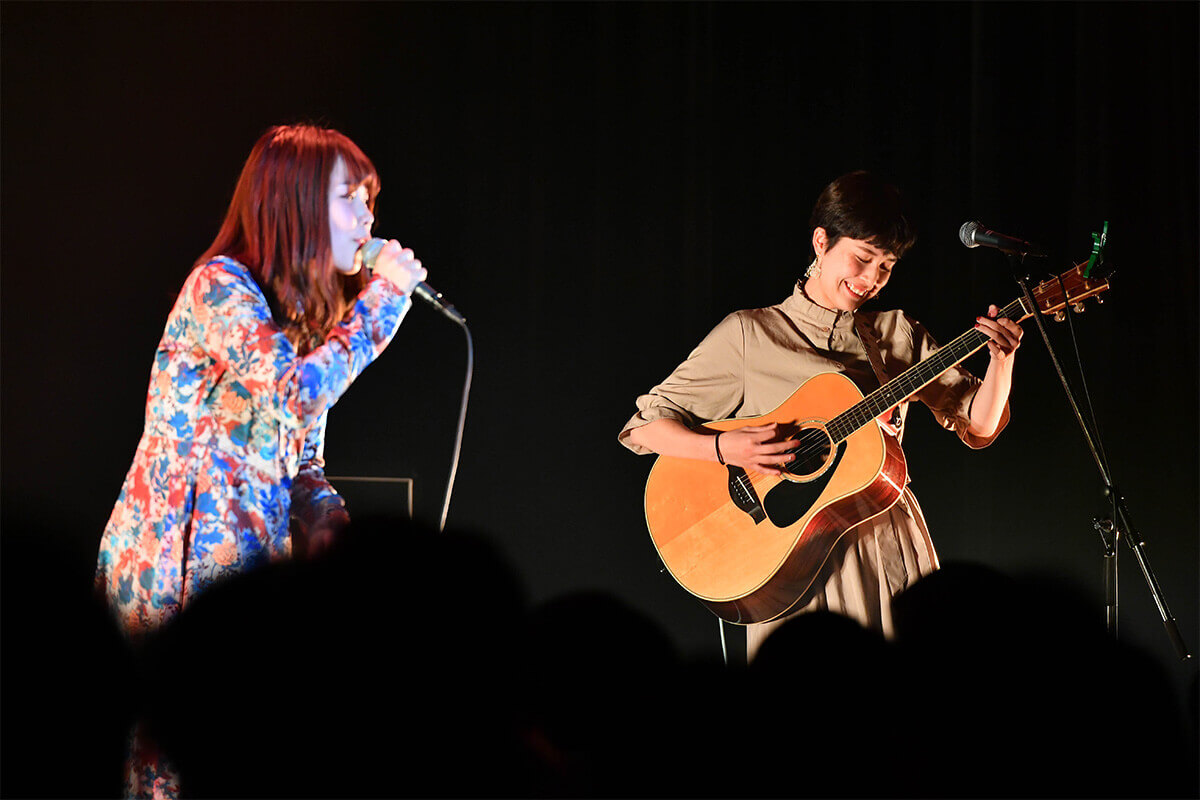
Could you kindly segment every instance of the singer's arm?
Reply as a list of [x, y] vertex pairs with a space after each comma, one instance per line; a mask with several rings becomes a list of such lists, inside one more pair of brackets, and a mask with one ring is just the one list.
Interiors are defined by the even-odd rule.
[[327, 413], [322, 415], [306, 432], [300, 467], [292, 485], [291, 496], [290, 526], [293, 543], [293, 555], [300, 557], [311, 557], [327, 551], [349, 524], [350, 520], [342, 498], [327, 480], [324, 472], [323, 447]]
[[194, 273], [184, 299], [191, 305], [188, 341], [196, 343], [224, 371], [228, 371], [254, 399], [254, 403], [290, 428], [307, 428], [338, 399], [362, 370], [382, 352], [394, 335], [411, 302], [384, 278], [372, 280], [356, 299], [352, 312], [329, 333], [326, 342], [301, 358], [275, 321], [265, 297], [245, 267], [235, 262], [214, 260]]
[[976, 328], [989, 335], [988, 347], [991, 357], [986, 374], [971, 404], [969, 431], [978, 437], [990, 437], [998, 427], [1011, 391], [1015, 352], [1019, 346], [1023, 332], [1019, 324], [1007, 319], [997, 319], [998, 309], [993, 304], [989, 308], [987, 316], [978, 318]]

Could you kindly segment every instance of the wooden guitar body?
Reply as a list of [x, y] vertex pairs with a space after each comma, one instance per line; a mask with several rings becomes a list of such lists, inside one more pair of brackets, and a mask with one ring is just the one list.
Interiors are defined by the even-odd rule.
[[822, 373], [808, 380], [775, 410], [761, 417], [715, 421], [703, 427], [717, 431], [776, 422], [798, 441], [796, 474], [769, 476], [711, 462], [660, 456], [651, 471], [646, 487], [645, 513], [653, 542], [672, 577], [721, 618], [736, 624], [760, 623], [784, 615], [811, 587], [838, 541], [853, 527], [887, 510], [899, 499], [906, 481], [906, 464], [899, 443], [875, 424], [864, 425], [838, 441], [826, 433], [826, 423], [861, 402], [864, 397], [851, 380], [839, 373]]

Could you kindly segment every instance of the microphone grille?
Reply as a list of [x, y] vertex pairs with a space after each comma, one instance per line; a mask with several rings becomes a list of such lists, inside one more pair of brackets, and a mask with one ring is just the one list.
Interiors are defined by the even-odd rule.
[[975, 241], [975, 234], [982, 228], [981, 224], [976, 221], [968, 221], [961, 226], [959, 233], [960, 240], [967, 248], [974, 248], [979, 246], [979, 243]]
[[373, 238], [362, 245], [356, 253], [356, 257], [361, 267], [366, 268], [368, 271], [373, 270], [375, 263], [381, 251], [388, 241], [380, 238]]

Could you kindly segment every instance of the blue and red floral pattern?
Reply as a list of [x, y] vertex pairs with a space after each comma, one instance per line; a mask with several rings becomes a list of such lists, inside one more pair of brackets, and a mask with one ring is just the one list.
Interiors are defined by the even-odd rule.
[[326, 413], [355, 378], [386, 348], [411, 304], [409, 298], [382, 276], [373, 278], [359, 295], [350, 313], [313, 352], [301, 358], [273, 319], [266, 298], [245, 266], [222, 256], [196, 268], [187, 279], [167, 321], [151, 372], [143, 435], [101, 541], [96, 579], [126, 632], [137, 635], [159, 626], [217, 580], [292, 554], [289, 526], [293, 497], [313, 509], [342, 501], [324, 480], [321, 459]]

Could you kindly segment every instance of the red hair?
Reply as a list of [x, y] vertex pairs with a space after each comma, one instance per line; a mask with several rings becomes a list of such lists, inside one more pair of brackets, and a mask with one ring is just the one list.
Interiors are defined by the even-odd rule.
[[213, 242], [196, 264], [201, 264], [220, 254], [236, 259], [249, 269], [266, 296], [274, 318], [302, 356], [323, 342], [332, 327], [345, 316], [366, 281], [365, 274], [345, 275], [334, 267], [329, 230], [329, 179], [339, 156], [344, 162], [349, 183], [367, 187], [371, 211], [381, 185], [373, 164], [349, 138], [337, 131], [309, 125], [272, 126], [255, 144], [242, 170], [222, 226]]

